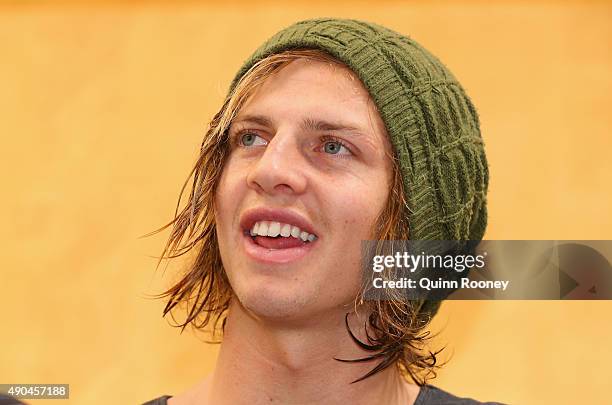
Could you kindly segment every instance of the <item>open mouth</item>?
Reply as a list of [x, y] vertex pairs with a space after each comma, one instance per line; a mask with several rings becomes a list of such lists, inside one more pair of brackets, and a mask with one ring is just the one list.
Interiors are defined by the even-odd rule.
[[305, 246], [310, 244], [317, 240], [317, 236], [307, 232], [292, 224], [284, 223], [273, 221], [258, 221], [253, 224], [250, 230], [244, 232], [251, 237], [254, 243], [264, 248], [274, 250], [287, 249]]
[[[280, 269], [287, 271], [287, 264], [296, 263], [309, 257], [309, 253], [313, 252], [319, 244], [320, 235], [316, 234], [315, 228], [305, 216], [296, 211], [287, 209], [267, 207], [262, 206], [244, 211], [240, 218], [240, 225], [242, 232], [244, 253], [253, 261], [264, 265], [263, 270]], [[279, 268], [275, 265], [284, 265]]]

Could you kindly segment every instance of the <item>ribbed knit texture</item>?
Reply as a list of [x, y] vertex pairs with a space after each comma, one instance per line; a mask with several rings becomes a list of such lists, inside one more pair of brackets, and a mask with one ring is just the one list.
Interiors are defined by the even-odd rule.
[[[297, 48], [312, 48], [322, 50], [344, 63], [356, 73], [369, 92], [384, 122], [399, 161], [409, 212], [410, 240], [482, 240], [487, 222], [486, 196], [488, 184], [488, 168], [476, 111], [471, 101], [452, 73], [434, 56], [410, 38], [378, 25], [355, 20], [337, 19], [315, 19], [298, 22], [279, 32], [258, 48], [238, 72], [231, 86], [230, 93], [243, 75], [258, 61], [270, 55]], [[422, 310], [434, 314], [440, 304], [436, 302], [425, 302]]]

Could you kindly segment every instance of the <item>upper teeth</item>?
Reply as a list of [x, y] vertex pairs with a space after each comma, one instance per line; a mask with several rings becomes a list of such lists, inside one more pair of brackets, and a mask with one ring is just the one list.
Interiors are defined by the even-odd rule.
[[250, 236], [255, 236], [257, 235], [262, 236], [277, 237], [277, 236], [298, 238], [305, 242], [312, 242], [318, 238], [315, 235], [301, 230], [299, 227], [289, 224], [272, 221], [257, 221], [252, 227], [250, 231]]

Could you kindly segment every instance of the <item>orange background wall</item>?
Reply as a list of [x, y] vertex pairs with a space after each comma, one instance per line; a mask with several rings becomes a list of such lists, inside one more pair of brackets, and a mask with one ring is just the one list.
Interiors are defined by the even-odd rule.
[[[491, 169], [489, 239], [612, 239], [611, 155], [611, 3], [429, 2], [332, 3], [322, 2], [208, 3], [140, 3], [14, 2], [0, 3], [0, 113], [2, 197], [0, 202], [2, 259], [1, 284], [0, 383], [70, 383], [72, 404], [139, 403], [163, 393], [179, 393], [212, 370], [218, 347], [204, 344], [190, 331], [181, 335], [159, 317], [164, 303], [147, 298], [169, 284], [180, 262], [170, 267], [165, 276], [153, 269], [166, 235], [137, 239], [170, 219], [180, 187], [193, 164], [204, 128], [222, 100], [232, 75], [253, 49], [274, 32], [301, 18], [335, 16], [372, 20], [413, 37], [443, 60], [463, 83], [479, 110]], [[457, 394], [518, 404], [609, 404], [610, 363], [612, 359], [612, 302], [446, 302], [435, 323], [452, 359], [433, 383]]]

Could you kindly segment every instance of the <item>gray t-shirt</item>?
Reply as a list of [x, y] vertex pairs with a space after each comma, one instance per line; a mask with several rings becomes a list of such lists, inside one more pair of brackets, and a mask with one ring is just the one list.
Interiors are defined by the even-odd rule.
[[[504, 405], [497, 402], [481, 402], [468, 398], [460, 398], [440, 389], [430, 385], [422, 386], [414, 404], [415, 405], [493, 405]], [[164, 396], [145, 403], [142, 405], [167, 405], [167, 400], [172, 396]]]

